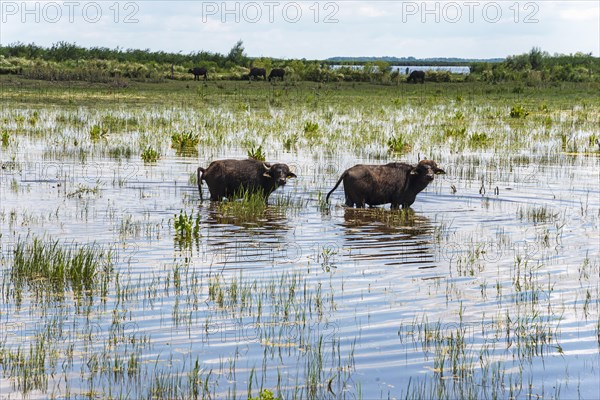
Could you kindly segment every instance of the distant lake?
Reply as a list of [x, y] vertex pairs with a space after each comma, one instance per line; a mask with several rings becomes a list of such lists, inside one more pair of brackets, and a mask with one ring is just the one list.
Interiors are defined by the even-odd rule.
[[[411, 74], [409, 73], [415, 70], [430, 71], [447, 71], [452, 73], [463, 74], [470, 74], [470, 67], [466, 66], [390, 66], [392, 72], [397, 71], [401, 74]], [[348, 68], [356, 70], [360, 70], [365, 67], [362, 65], [332, 65], [331, 68], [334, 69]], [[377, 65], [373, 67], [377, 70]]]

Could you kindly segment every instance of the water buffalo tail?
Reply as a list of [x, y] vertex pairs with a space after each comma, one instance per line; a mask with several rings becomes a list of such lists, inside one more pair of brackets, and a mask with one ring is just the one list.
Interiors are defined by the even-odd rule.
[[202, 189], [202, 176], [205, 171], [205, 169], [201, 167], [198, 167], [197, 172], [197, 181], [199, 192], [200, 199], [201, 201], [203, 200]]
[[347, 171], [345, 171], [340, 177], [333, 189], [327, 194], [326, 199], [326, 204], [328, 204], [330, 195], [334, 192], [345, 177], [347, 175]]

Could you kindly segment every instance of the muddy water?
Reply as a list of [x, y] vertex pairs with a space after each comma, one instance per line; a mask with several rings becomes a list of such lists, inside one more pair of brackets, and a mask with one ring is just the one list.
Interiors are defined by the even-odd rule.
[[[223, 214], [217, 205], [199, 201], [197, 189], [190, 179], [199, 163], [205, 165], [213, 158], [244, 155], [240, 149], [224, 153], [201, 151], [199, 158], [164, 157], [155, 165], [146, 165], [136, 159], [53, 160], [38, 146], [11, 159], [7, 150], [2, 151], [0, 198], [3, 290], [0, 343], [3, 354], [29, 348], [48, 332], [43, 373], [48, 381], [28, 391], [25, 398], [86, 394], [137, 397], [159, 396], [168, 387], [180, 396], [190, 397], [193, 378], [201, 382], [198, 397], [243, 398], [263, 387], [288, 398], [372, 398], [427, 397], [439, 389], [453, 397], [530, 397], [594, 398], [598, 390], [599, 252], [600, 189], [598, 157], [566, 156], [514, 164], [510, 170], [500, 167], [512, 162], [489, 155], [476, 163], [444, 153], [437, 161], [449, 174], [437, 178], [417, 199], [411, 212], [393, 212], [383, 208], [360, 210], [343, 208], [343, 189], [333, 194], [331, 206], [320, 203], [346, 166], [365, 161], [343, 153], [317, 163], [307, 154], [281, 153], [280, 161], [291, 163], [300, 177], [273, 194], [271, 204], [288, 201], [288, 206], [271, 205], [256, 217], [241, 219]], [[41, 305], [27, 289], [17, 302], [10, 283], [11, 249], [18, 238], [33, 234], [61, 239], [65, 244], [92, 244], [113, 248], [115, 273], [107, 299], [94, 296], [80, 303], [70, 296]], [[4, 357], [0, 363], [0, 398], [21, 398], [24, 392], [15, 364]], [[190, 244], [178, 241], [172, 219], [183, 210], [199, 219], [200, 233]], [[127, 364], [134, 357], [138, 366]]]

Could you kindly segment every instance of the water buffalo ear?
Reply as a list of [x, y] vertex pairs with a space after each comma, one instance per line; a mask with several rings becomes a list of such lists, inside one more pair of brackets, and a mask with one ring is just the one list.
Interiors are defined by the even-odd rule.
[[297, 178], [297, 177], [294, 173], [290, 172], [288, 172], [287, 177], [288, 178]]
[[439, 168], [436, 168], [435, 170], [435, 174], [446, 174], [446, 173], [443, 169]]

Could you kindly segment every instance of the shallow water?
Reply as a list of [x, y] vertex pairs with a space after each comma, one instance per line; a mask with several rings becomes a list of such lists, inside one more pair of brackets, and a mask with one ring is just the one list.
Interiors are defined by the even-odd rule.
[[[12, 160], [8, 149], [1, 150], [0, 203], [3, 297], [0, 315], [0, 393], [2, 398], [32, 398], [88, 396], [244, 398], [264, 387], [286, 398], [378, 398], [427, 397], [440, 392], [452, 397], [531, 397], [593, 398], [597, 396], [599, 363], [600, 200], [599, 157], [559, 155], [550, 159], [532, 155], [527, 163], [484, 153], [476, 163], [464, 155], [443, 153], [435, 159], [447, 171], [422, 192], [410, 212], [393, 212], [384, 208], [358, 210], [343, 208], [343, 189], [336, 191], [329, 207], [319, 202], [347, 166], [365, 161], [345, 152], [315, 162], [311, 153], [279, 153], [278, 161], [291, 163], [299, 177], [272, 194], [271, 205], [256, 218], [241, 220], [223, 214], [218, 205], [199, 201], [197, 187], [189, 180], [197, 167], [217, 158], [244, 156], [240, 149], [201, 148], [198, 158], [165, 156], [155, 165], [146, 165], [137, 159], [121, 160], [95, 156], [85, 160], [53, 158], [44, 142], [31, 138]], [[11, 251], [18, 239], [35, 234], [60, 239], [65, 245], [92, 244], [113, 248], [114, 276], [106, 298], [96, 295], [77, 300], [68, 292], [64, 298], [41, 302], [26, 288], [18, 301], [10, 279]], [[7, 356], [41, 343], [45, 348], [41, 382], [25, 391], [16, 361]], [[183, 210], [200, 220], [198, 239], [183, 243], [176, 236], [172, 219]]]

